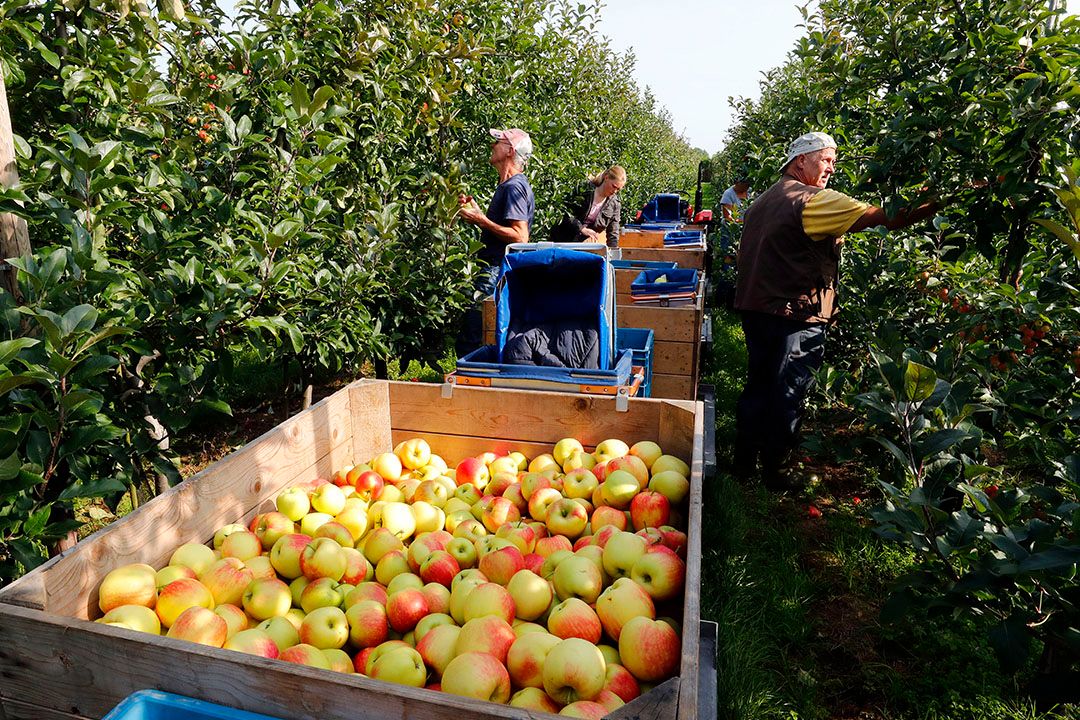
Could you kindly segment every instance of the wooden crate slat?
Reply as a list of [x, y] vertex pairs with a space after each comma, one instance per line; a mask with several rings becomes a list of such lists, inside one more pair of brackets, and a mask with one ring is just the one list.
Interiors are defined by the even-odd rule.
[[[700, 640], [701, 536], [704, 459], [704, 411], [701, 403], [693, 403], [698, 410], [690, 415], [692, 430], [689, 436], [693, 442], [690, 465], [692, 479], [689, 497], [687, 557], [683, 611], [682, 655], [678, 710], [679, 720], [692, 720], [698, 717], [698, 699]], [[668, 405], [664, 419], [674, 418], [677, 409]], [[662, 425], [674, 425], [662, 421]]]
[[333, 451], [351, 441], [348, 393], [336, 393], [155, 498], [135, 512], [107, 526], [48, 563], [0, 591], [0, 601], [34, 607], [70, 617], [88, 618], [97, 617], [96, 587], [109, 570], [128, 563], [145, 562], [159, 568], [167, 563], [174, 549], [185, 542], [205, 542], [221, 527], [267, 507], [264, 503], [286, 485], [328, 476], [347, 454]]
[[0, 696], [0, 720], [90, 720], [85, 716], [62, 712], [39, 706], [13, 700]]
[[375, 381], [358, 381], [348, 387], [352, 424], [352, 459], [349, 464], [363, 463], [380, 453], [392, 450], [390, 419], [390, 399], [386, 384]]
[[605, 716], [605, 720], [676, 720], [677, 706], [680, 683], [680, 678], [676, 677], [668, 679], [651, 690]]
[[701, 344], [692, 342], [654, 341], [653, 356], [653, 373], [676, 375], [689, 375], [693, 373], [695, 356]]
[[0, 636], [0, 692], [16, 701], [99, 719], [133, 691], [152, 688], [290, 720], [443, 720], [450, 716], [464, 720], [494, 720], [501, 717], [523, 720], [536, 715], [516, 708], [372, 680], [358, 675], [346, 675], [176, 640], [48, 615], [34, 610], [6, 606]]
[[688, 375], [671, 375], [654, 373], [652, 379], [652, 396], [656, 398], [668, 398], [682, 400], [693, 400], [696, 396], [696, 378]]
[[699, 341], [701, 332], [698, 307], [691, 305], [665, 307], [628, 304], [617, 306], [617, 318], [618, 326], [628, 328], [651, 328], [654, 332], [654, 341], [670, 341], [688, 343]]
[[658, 249], [650, 248], [638, 248], [622, 247], [621, 252], [621, 259], [628, 260], [674, 262], [681, 268], [692, 268], [700, 270], [704, 269], [707, 255], [707, 248], [685, 248], [681, 249], [669, 248]]
[[658, 421], [659, 405], [649, 402], [631, 403], [628, 412], [616, 412], [614, 398], [608, 397], [520, 390], [454, 387], [453, 398], [441, 398], [441, 385], [403, 382], [389, 384], [392, 416], [391, 423], [395, 431], [409, 431], [530, 442], [553, 445], [561, 439], [572, 437], [592, 447], [608, 438], [622, 439], [629, 444], [654, 437]]

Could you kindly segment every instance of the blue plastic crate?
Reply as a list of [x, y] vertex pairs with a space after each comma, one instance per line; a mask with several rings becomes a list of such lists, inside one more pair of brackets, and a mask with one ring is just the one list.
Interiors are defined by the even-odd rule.
[[665, 233], [663, 242], [665, 246], [674, 246], [697, 245], [701, 244], [703, 237], [702, 231], [698, 230], [676, 230]]
[[659, 269], [673, 269], [678, 267], [677, 263], [672, 261], [625, 260], [611, 260], [610, 264], [617, 270], [634, 269], [638, 270]]
[[651, 388], [654, 340], [654, 330], [647, 328], [618, 328], [616, 335], [616, 344], [619, 351], [630, 349], [633, 366], [640, 366], [644, 368], [645, 378], [637, 396], [642, 397], [651, 397]]
[[[643, 270], [631, 284], [631, 296], [658, 294], [664, 295], [689, 292], [695, 292], [698, 285], [698, 273], [697, 269], [679, 268], [665, 270], [655, 269]], [[661, 277], [665, 278], [665, 282], [657, 282]]]
[[131, 694], [106, 715], [103, 720], [281, 720], [270, 716], [226, 707], [220, 705], [175, 694], [146, 689]]

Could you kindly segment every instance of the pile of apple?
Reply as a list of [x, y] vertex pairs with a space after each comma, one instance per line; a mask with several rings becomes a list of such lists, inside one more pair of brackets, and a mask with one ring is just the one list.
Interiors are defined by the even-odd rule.
[[681, 652], [679, 622], [685, 572], [684, 506], [689, 490], [689, 466], [651, 442], [603, 441], [589, 454], [577, 440], [565, 439], [530, 462], [520, 453], [463, 458], [453, 470], [421, 439], [411, 439], [365, 464], [343, 468], [330, 479], [285, 489], [275, 499], [276, 510], [257, 515], [248, 526], [233, 523], [217, 530], [211, 546], [191, 542], [178, 547], [164, 569], [133, 563], [107, 574], [99, 589], [100, 622], [234, 650], [474, 698], [577, 717], [601, 717], [678, 672]]

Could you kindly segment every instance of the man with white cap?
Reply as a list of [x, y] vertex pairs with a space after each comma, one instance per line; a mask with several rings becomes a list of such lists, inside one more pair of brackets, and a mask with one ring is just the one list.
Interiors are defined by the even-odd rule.
[[742, 477], [752, 476], [760, 459], [762, 479], [768, 487], [787, 487], [793, 481], [783, 472], [792, 452], [796, 448], [806, 394], [824, 358], [825, 328], [835, 317], [837, 273], [843, 234], [882, 225], [893, 231], [931, 217], [938, 207], [932, 202], [889, 218], [882, 209], [825, 188], [835, 168], [837, 142], [825, 132], [809, 132], [790, 143], [779, 181], [758, 197], [746, 213], [737, 258], [736, 309], [741, 312], [748, 354], [748, 376], [736, 410], [735, 471]]
[[[482, 212], [471, 196], [458, 198], [461, 205], [459, 215], [466, 222], [480, 228], [483, 247], [478, 254], [483, 266], [475, 287], [480, 299], [492, 294], [506, 244], [529, 242], [535, 211], [535, 197], [530, 184], [523, 171], [533, 151], [532, 140], [525, 131], [516, 128], [488, 130], [494, 139], [489, 160], [498, 172], [499, 181], [486, 212]], [[482, 314], [478, 308], [467, 312], [463, 332], [458, 338], [457, 346], [459, 358], [482, 344]]]

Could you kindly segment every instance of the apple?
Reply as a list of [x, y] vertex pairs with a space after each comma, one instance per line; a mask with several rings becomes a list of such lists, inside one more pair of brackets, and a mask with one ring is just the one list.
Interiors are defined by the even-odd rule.
[[604, 691], [615, 693], [625, 704], [638, 697], [642, 693], [638, 682], [631, 672], [620, 664], [611, 661], [607, 663]]
[[373, 471], [379, 474], [385, 482], [393, 482], [399, 479], [403, 471], [403, 466], [400, 459], [393, 453], [382, 453], [375, 457], [370, 464]]
[[155, 610], [163, 627], [170, 627], [184, 610], [194, 606], [200, 606], [211, 611], [215, 606], [213, 595], [207, 587], [197, 580], [189, 578], [180, 578], [165, 586], [158, 594]]
[[490, 479], [489, 469], [479, 458], [473, 457], [467, 457], [459, 462], [455, 469], [455, 480], [458, 485], [471, 484], [478, 490], [483, 491]]
[[562, 498], [549, 505], [546, 520], [546, 527], [550, 533], [563, 535], [569, 538], [576, 538], [581, 535], [589, 521], [589, 515], [585, 508], [573, 499]]
[[667, 470], [653, 475], [648, 485], [649, 489], [658, 492], [668, 499], [671, 504], [675, 505], [681, 503], [689, 493], [690, 486], [687, 477], [674, 470]]
[[371, 661], [369, 676], [374, 679], [415, 687], [423, 687], [427, 679], [427, 669], [420, 654], [413, 647], [395, 647]]
[[405, 551], [399, 550], [394, 550], [384, 555], [379, 561], [375, 568], [375, 578], [380, 584], [387, 585], [397, 576], [403, 574], [411, 574], [409, 565]]
[[558, 714], [560, 706], [551, 699], [541, 688], [533, 687], [525, 687], [513, 694], [509, 702], [509, 706], [530, 710], [554, 714]]
[[577, 598], [570, 598], [555, 605], [548, 614], [547, 625], [548, 631], [553, 635], [562, 639], [573, 637], [581, 638], [595, 644], [600, 641], [602, 630], [601, 622], [595, 611], [583, 601]]
[[356, 492], [356, 496], [368, 502], [373, 502], [378, 499], [384, 487], [385, 482], [382, 476], [378, 473], [369, 469], [357, 475], [354, 484]]
[[528, 464], [528, 472], [542, 472], [549, 469], [552, 469], [557, 472], [561, 470], [561, 466], [551, 454], [546, 453], [537, 456]]
[[584, 451], [582, 444], [577, 439], [571, 438], [564, 438], [556, 443], [553, 449], [552, 456], [554, 460], [559, 466], [563, 466], [567, 459], [574, 453]]
[[156, 571], [148, 564], [129, 564], [114, 569], [106, 575], [98, 589], [99, 607], [104, 614], [115, 608], [125, 605], [137, 605], [153, 608], [157, 599], [157, 587]]
[[488, 496], [495, 497], [502, 496], [505, 490], [517, 481], [517, 475], [509, 473], [500, 473], [491, 477], [488, 483], [483, 489], [483, 494], [481, 499]]
[[565, 706], [560, 710], [559, 714], [566, 717], [581, 718], [587, 720], [600, 720], [608, 714], [609, 710], [606, 706], [598, 702], [592, 701], [576, 701]]
[[392, 595], [400, 590], [409, 589], [421, 590], [424, 586], [424, 581], [417, 575], [405, 572], [394, 576], [386, 586], [386, 590], [387, 596]]
[[514, 619], [516, 612], [514, 600], [507, 589], [501, 585], [489, 581], [476, 586], [468, 595], [464, 607], [463, 617], [466, 622], [470, 620], [490, 615], [498, 616], [509, 623]]
[[218, 558], [209, 546], [198, 543], [183, 543], [173, 553], [168, 564], [185, 566], [191, 569], [199, 576], [206, 571]]
[[630, 525], [625, 512], [616, 508], [603, 505], [599, 505], [593, 512], [590, 521], [594, 535], [603, 528], [609, 526], [617, 528], [619, 530], [624, 530]]
[[330, 670], [345, 674], [350, 674], [354, 673], [353, 660], [345, 650], [331, 648], [320, 650], [328, 662]]
[[472, 541], [462, 537], [456, 537], [447, 546], [447, 550], [455, 559], [458, 562], [459, 568], [471, 568], [476, 566], [478, 562], [478, 555], [475, 547]]
[[265, 631], [254, 628], [239, 631], [229, 638], [224, 644], [223, 648], [253, 655], [275, 659], [279, 657], [280, 652], [274, 641]]
[[630, 447], [629, 454], [642, 460], [647, 468], [651, 469], [656, 461], [664, 454], [659, 445], [651, 441], [639, 441]]
[[505, 704], [510, 699], [510, 677], [506, 668], [495, 658], [485, 653], [473, 652], [459, 655], [448, 663], [442, 675], [441, 690], [450, 694]]
[[503, 497], [495, 497], [487, 508], [482, 513], [481, 520], [488, 532], [493, 533], [497, 531], [498, 527], [508, 522], [515, 523], [520, 520], [520, 512], [510, 499]]
[[630, 578], [622, 576], [601, 593], [596, 603], [596, 613], [607, 635], [617, 641], [624, 625], [633, 617], [644, 617], [655, 620], [655, 608], [652, 599], [647, 592]]
[[420, 642], [430, 631], [439, 626], [444, 625], [450, 625], [457, 627], [452, 617], [446, 613], [438, 612], [432, 612], [419, 620], [413, 631], [418, 647]]
[[518, 451], [513, 451], [508, 454], [508, 456], [517, 462], [517, 470], [519, 471], [526, 470], [529, 462], [528, 458], [522, 453]]
[[378, 602], [385, 607], [386, 602], [388, 598], [388, 594], [384, 586], [376, 582], [369, 581], [360, 584], [347, 594], [343, 603], [343, 608], [346, 609], [359, 602], [365, 600], [373, 600]]
[[528, 508], [529, 515], [536, 521], [545, 522], [551, 505], [563, 498], [561, 493], [553, 488], [548, 487], [538, 489], [531, 497], [529, 501]]
[[657, 528], [668, 523], [670, 515], [670, 502], [667, 497], [658, 492], [651, 490], [645, 490], [635, 495], [630, 504], [631, 521], [635, 530], [641, 530], [645, 528]]
[[510, 485], [503, 491], [502, 496], [510, 500], [518, 510], [519, 514], [527, 512], [528, 508], [528, 502], [523, 492], [522, 486], [518, 481]]
[[442, 676], [447, 666], [456, 655], [456, 645], [462, 629], [455, 624], [441, 624], [431, 628], [418, 640], [416, 648], [427, 666], [438, 676]]
[[509, 649], [517, 638], [511, 625], [500, 617], [489, 615], [472, 619], [463, 624], [455, 648], [455, 655], [471, 652], [481, 652], [490, 654], [498, 659], [500, 663], [505, 663]]
[[196, 573], [190, 567], [179, 565], [168, 565], [158, 570], [155, 574], [155, 585], [158, 591], [173, 581], [184, 577], [198, 579]]
[[631, 578], [645, 589], [654, 601], [665, 601], [679, 596], [683, 588], [685, 576], [685, 563], [672, 552], [648, 552], [636, 561], [631, 572]]
[[528, 632], [517, 637], [509, 648], [506, 659], [506, 664], [515, 687], [524, 687], [543, 688], [543, 668], [546, 656], [554, 647], [560, 643], [561, 639], [541, 629], [541, 632]]
[[271, 564], [278, 574], [287, 579], [295, 579], [303, 574], [300, 563], [301, 556], [308, 544], [312, 543], [312, 538], [305, 534], [294, 533], [282, 536], [275, 543], [270, 552], [270, 560]]
[[405, 547], [401, 539], [396, 536], [392, 531], [384, 527], [377, 527], [367, 534], [362, 551], [369, 562], [373, 565], [377, 565], [384, 555], [392, 551], [403, 551]]
[[413, 494], [413, 502], [423, 501], [440, 508], [444, 507], [446, 503], [451, 497], [451, 492], [444, 485], [433, 480], [426, 480], [419, 484]]
[[543, 680], [545, 692], [557, 702], [567, 704], [595, 697], [603, 688], [606, 671], [605, 661], [599, 649], [593, 644], [580, 638], [570, 638], [562, 640], [549, 651], [543, 664]]
[[607, 474], [606, 478], [600, 486], [600, 493], [603, 504], [619, 509], [624, 509], [628, 508], [632, 499], [640, 490], [641, 486], [635, 476], [624, 470], [616, 470]]
[[311, 507], [317, 512], [324, 513], [333, 516], [341, 512], [345, 508], [346, 497], [341, 488], [331, 483], [322, 484], [312, 492], [310, 496]]
[[304, 576], [312, 580], [324, 577], [339, 581], [344, 574], [348, 564], [348, 559], [339, 543], [329, 537], [317, 537], [305, 546], [300, 556], [300, 568]]
[[225, 537], [234, 532], [241, 531], [250, 529], [241, 524], [237, 523], [232, 523], [223, 526], [216, 531], [213, 538], [212, 546], [214, 550], [219, 550], [222, 543]]
[[[230, 557], [245, 561], [262, 553], [263, 549], [262, 541], [255, 533], [245, 530], [231, 533], [223, 540], [220, 553], [224, 557]], [[198, 571], [200, 575], [209, 568]]]
[[349, 628], [349, 637], [353, 645], [360, 649], [377, 646], [387, 640], [389, 633], [389, 621], [385, 607], [376, 600], [361, 600], [348, 608], [346, 612], [346, 618]]
[[535, 553], [545, 559], [558, 550], [570, 551], [572, 548], [572, 544], [570, 540], [564, 536], [560, 535], [551, 535], [536, 541]]
[[101, 618], [96, 621], [108, 624], [119, 624], [134, 630], [160, 636], [161, 630], [161, 623], [156, 613], [152, 609], [142, 605], [128, 604], [130, 605], [121, 605], [111, 609]]
[[299, 643], [299, 632], [298, 628], [294, 626], [290, 620], [283, 616], [276, 616], [265, 620], [259, 623], [256, 627], [265, 632], [273, 639], [280, 652]]
[[603, 584], [603, 576], [600, 569], [594, 561], [587, 557], [574, 554], [560, 561], [555, 568], [552, 578], [556, 594], [561, 601], [574, 597], [581, 599], [588, 603], [595, 602], [601, 591]]
[[306, 614], [320, 607], [341, 607], [345, 596], [342, 584], [330, 577], [322, 577], [309, 582], [301, 591], [298, 604]]
[[436, 583], [448, 588], [456, 575], [461, 570], [455, 556], [444, 550], [436, 550], [427, 556], [420, 568], [420, 577], [427, 583]]
[[274, 577], [273, 579], [254, 579], [245, 590], [242, 599], [243, 608], [249, 616], [259, 621], [284, 614], [292, 607], [292, 594], [288, 585]]
[[463, 577], [463, 573], [471, 571], [465, 570], [457, 576], [452, 584], [449, 608], [449, 613], [458, 624], [463, 624], [465, 620], [465, 613], [468, 597], [475, 588], [487, 582], [486, 578], [477, 570], [479, 577]]
[[516, 475], [520, 468], [517, 461], [512, 456], [506, 455], [497, 458], [488, 464], [489, 475], [493, 476], [500, 473], [514, 474]]
[[623, 626], [619, 641], [619, 653], [625, 668], [630, 671], [639, 682], [657, 682], [671, 677], [678, 671], [681, 658], [681, 643], [678, 633], [665, 622], [640, 616], [632, 618]]
[[604, 525], [592, 535], [588, 536], [590, 540], [590, 544], [604, 549], [610, 539], [622, 531], [612, 525]]
[[421, 618], [428, 614], [429, 610], [427, 600], [423, 593], [419, 590], [409, 588], [396, 592], [388, 597], [386, 608], [387, 616], [391, 626], [396, 632], [404, 633], [413, 629]]
[[321, 649], [332, 648], [341, 648], [349, 638], [350, 628], [344, 612], [338, 607], [321, 607], [315, 609], [304, 617], [299, 632], [300, 643], [309, 644]]
[[370, 580], [374, 577], [374, 569], [361, 552], [351, 547], [342, 549], [346, 558], [346, 569], [341, 579], [343, 583], [354, 586]]
[[234, 557], [223, 557], [208, 568], [199, 579], [210, 591], [214, 599], [215, 604], [239, 604], [246, 588], [254, 579], [254, 573], [240, 560]]
[[411, 470], [422, 468], [428, 464], [431, 458], [431, 449], [427, 441], [421, 438], [412, 438], [399, 444], [394, 450], [404, 467]]
[[511, 545], [484, 554], [479, 561], [479, 569], [488, 577], [489, 581], [503, 586], [507, 585], [512, 577], [525, 566], [523, 554], [516, 545]]
[[551, 604], [553, 594], [553, 590], [550, 583], [532, 571], [523, 568], [513, 575], [507, 584], [507, 590], [514, 602], [517, 618], [528, 621], [535, 620], [543, 615]]
[[602, 550], [602, 560], [604, 571], [612, 578], [619, 578], [630, 577], [636, 562], [646, 554], [648, 543], [643, 537], [629, 532], [620, 531], [609, 538]]
[[355, 546], [356, 542], [364, 536], [368, 528], [368, 505], [362, 501], [347, 503], [345, 508], [333, 518], [332, 523], [347, 528], [351, 538], [350, 546]]
[[409, 539], [416, 532], [416, 520], [409, 505], [401, 502], [386, 502], [382, 507], [379, 515], [372, 526], [385, 528], [402, 541]]
[[260, 515], [253, 533], [260, 539], [262, 550], [269, 551], [281, 536], [297, 532], [294, 521], [281, 512], [268, 512]]
[[669, 525], [662, 525], [658, 529], [661, 534], [663, 545], [674, 551], [681, 557], [685, 556], [688, 539], [685, 533]]
[[668, 471], [673, 471], [686, 478], [690, 477], [690, 468], [688, 464], [679, 458], [671, 455], [661, 455], [653, 464], [650, 469], [653, 475]]
[[609, 439], [597, 444], [593, 454], [599, 463], [604, 462], [629, 454], [629, 446], [623, 441], [616, 439]]
[[558, 565], [565, 559], [575, 554], [570, 550], [557, 549], [549, 554], [544, 560], [539, 574], [546, 580], [553, 580], [554, 572]]
[[327, 670], [331, 669], [330, 661], [322, 650], [311, 645], [305, 644], [299, 644], [288, 647], [279, 654], [278, 659], [289, 662]]
[[[456, 487], [453, 493], [453, 497], [471, 506], [481, 499], [482, 495], [476, 487], [470, 483], [466, 483]], [[447, 503], [451, 502], [448, 498]]]
[[343, 548], [353, 548], [355, 541], [350, 530], [342, 524], [333, 519], [317, 527], [312, 537], [315, 539], [329, 538]]
[[420, 500], [421, 501], [415, 501], [409, 506], [412, 512], [415, 526], [415, 532], [420, 533], [438, 531], [444, 529], [446, 516], [442, 509], [428, 502]]
[[591, 470], [584, 468], [577, 468], [569, 471], [563, 478], [563, 487], [562, 494], [569, 498], [579, 498], [586, 499], [591, 497], [596, 488], [599, 484], [599, 480]]
[[592, 470], [597, 465], [597, 458], [591, 453], [583, 451], [578, 451], [571, 454], [563, 464], [563, 469], [564, 473], [568, 473], [580, 469]]

